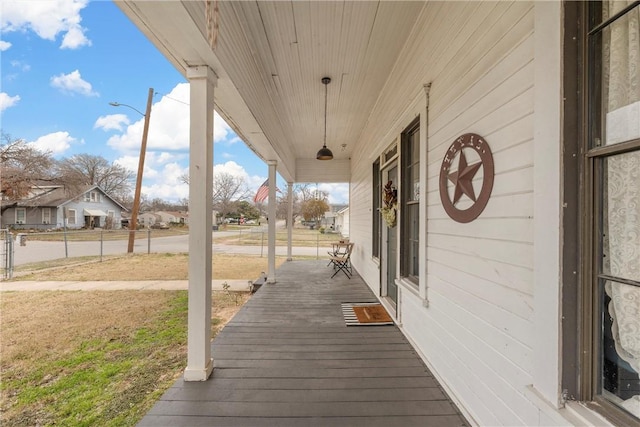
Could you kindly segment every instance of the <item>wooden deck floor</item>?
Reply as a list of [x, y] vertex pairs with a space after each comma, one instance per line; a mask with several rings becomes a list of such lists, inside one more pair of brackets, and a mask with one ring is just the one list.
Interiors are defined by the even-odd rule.
[[214, 371], [208, 382], [186, 382], [179, 380], [162, 397], [138, 425], [143, 426], [303, 426], [464, 426], [468, 424], [396, 326], [345, 326], [340, 303], [377, 301], [357, 274], [350, 281], [341, 273], [331, 280], [331, 269], [322, 261], [292, 261], [284, 264], [277, 272], [277, 283], [263, 286], [213, 341]]

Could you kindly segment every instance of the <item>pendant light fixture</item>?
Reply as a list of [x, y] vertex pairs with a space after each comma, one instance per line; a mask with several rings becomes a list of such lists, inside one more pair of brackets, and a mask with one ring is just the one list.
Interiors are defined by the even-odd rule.
[[333, 159], [333, 154], [331, 150], [326, 147], [326, 139], [327, 117], [327, 86], [332, 80], [328, 77], [323, 77], [321, 81], [325, 86], [325, 101], [324, 124], [324, 139], [323, 146], [317, 153], [317, 160], [329, 160]]

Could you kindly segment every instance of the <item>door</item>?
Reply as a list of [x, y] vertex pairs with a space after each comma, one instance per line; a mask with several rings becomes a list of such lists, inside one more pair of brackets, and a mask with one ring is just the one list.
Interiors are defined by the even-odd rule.
[[[381, 238], [382, 238], [381, 265], [381, 295], [387, 299], [396, 308], [398, 292], [395, 280], [397, 271], [397, 240], [398, 226], [389, 227], [383, 220]], [[382, 185], [386, 185], [390, 180], [393, 187], [397, 187], [398, 177], [398, 171], [397, 162], [394, 161], [382, 171]]]

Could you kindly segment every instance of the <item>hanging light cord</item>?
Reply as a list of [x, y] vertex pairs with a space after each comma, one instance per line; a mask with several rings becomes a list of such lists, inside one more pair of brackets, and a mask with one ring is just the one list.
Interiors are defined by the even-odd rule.
[[326, 148], [326, 139], [327, 119], [327, 87], [328, 83], [324, 83], [324, 80], [323, 82], [325, 85], [325, 103], [324, 122], [324, 138], [323, 147]]
[[332, 80], [328, 77], [322, 78], [322, 82], [325, 86], [325, 100], [324, 123], [324, 137], [323, 146], [318, 152], [316, 156], [317, 160], [329, 160], [333, 159], [333, 154], [330, 149], [328, 149], [326, 145], [327, 125], [328, 98], [328, 90], [326, 86]]

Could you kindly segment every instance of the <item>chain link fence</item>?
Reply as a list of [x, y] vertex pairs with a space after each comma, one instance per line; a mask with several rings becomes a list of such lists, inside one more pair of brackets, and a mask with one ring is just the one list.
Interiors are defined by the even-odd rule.
[[[64, 258], [99, 257], [128, 254], [128, 242], [130, 233], [135, 233], [135, 241], [133, 252], [137, 254], [150, 253], [181, 253], [188, 252], [188, 227], [177, 229], [146, 229], [134, 231], [125, 230], [82, 230], [47, 232], [29, 232], [13, 231], [13, 236], [8, 230], [4, 230], [5, 242], [3, 248], [3, 277], [10, 277], [14, 265], [19, 265], [51, 261]], [[268, 233], [265, 228], [252, 227], [242, 228], [224, 228], [213, 232], [214, 252], [245, 254], [266, 256], [268, 252]], [[293, 256], [324, 258], [332, 248], [332, 244], [344, 238], [338, 233], [324, 233], [314, 230], [294, 228], [292, 235]], [[276, 253], [280, 255], [286, 254], [288, 235], [286, 229], [280, 229], [276, 234]]]
[[0, 257], [2, 261], [2, 279], [9, 279], [13, 277], [14, 259], [14, 242], [12, 233], [7, 229], [0, 229], [0, 237], [2, 244], [0, 250]]

